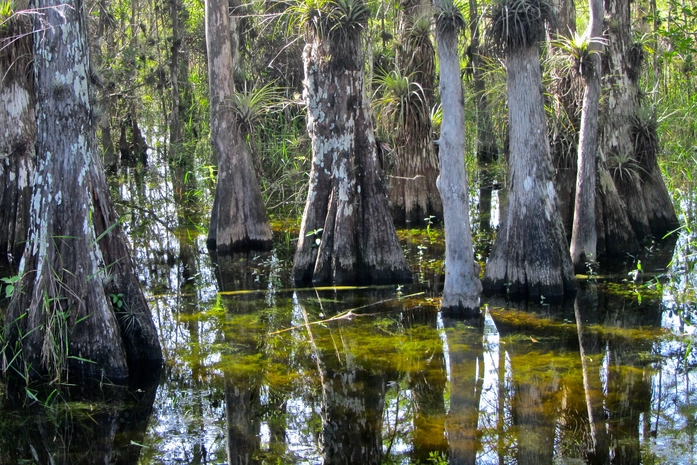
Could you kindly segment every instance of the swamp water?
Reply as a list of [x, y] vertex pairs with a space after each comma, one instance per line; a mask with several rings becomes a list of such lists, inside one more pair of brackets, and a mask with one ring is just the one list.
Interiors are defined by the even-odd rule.
[[[694, 302], [684, 298], [697, 284], [679, 259], [668, 272], [669, 279], [640, 278], [655, 267], [668, 264], [674, 247], [657, 247], [643, 259], [641, 272], [632, 259], [614, 275], [583, 280], [576, 299], [563, 305], [536, 304], [516, 305], [485, 298], [482, 318], [463, 320], [444, 317], [437, 312], [443, 249], [442, 231], [435, 229], [399, 232], [416, 279], [412, 286], [289, 288], [293, 233], [277, 224], [277, 244], [273, 253], [216, 258], [208, 256], [202, 234], [181, 225], [186, 222], [166, 173], [153, 168], [145, 179], [129, 175], [117, 194], [119, 206], [130, 213], [125, 224], [134, 248], [134, 259], [147, 293], [164, 352], [165, 365], [157, 383], [111, 391], [106, 402], [98, 391], [92, 401], [73, 402], [55, 391], [39, 394], [32, 406], [5, 403], [0, 409], [0, 464], [39, 463], [199, 464], [294, 463], [408, 463], [547, 464], [606, 463], [623, 464], [694, 463], [697, 429], [696, 358], [692, 349]], [[478, 252], [485, 253], [487, 232], [477, 222]], [[675, 250], [685, 255], [681, 238]]]

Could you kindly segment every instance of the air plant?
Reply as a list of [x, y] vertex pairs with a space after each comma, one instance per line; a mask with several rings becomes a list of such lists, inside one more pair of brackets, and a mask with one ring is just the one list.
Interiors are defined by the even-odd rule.
[[631, 126], [630, 127], [635, 152], [639, 162], [643, 166], [648, 167], [655, 163], [659, 148], [658, 137], [658, 119], [654, 108], [649, 106], [644, 107], [640, 107], [630, 119]]
[[594, 72], [591, 56], [595, 55], [599, 56], [603, 46], [607, 45], [608, 41], [601, 37], [589, 37], [587, 33], [581, 34], [574, 32], [568, 37], [560, 36], [551, 43], [562, 53], [562, 57], [569, 62], [568, 69], [573, 70], [581, 76], [586, 77]]
[[254, 129], [263, 125], [263, 117], [281, 106], [281, 93], [274, 83], [269, 83], [262, 87], [249, 90], [245, 86], [244, 90], [236, 92], [229, 103], [241, 127], [249, 134], [254, 133]]
[[618, 152], [610, 155], [607, 160], [608, 169], [615, 180], [621, 183], [628, 183], [639, 178], [641, 169], [642, 169], [635, 157], [629, 152]]
[[441, 0], [436, 7], [436, 27], [439, 34], [445, 34], [449, 32], [456, 33], [467, 25], [462, 12], [463, 6], [461, 0]]
[[543, 40], [545, 36], [545, 24], [553, 21], [555, 17], [553, 5], [543, 0], [495, 0], [490, 16], [489, 39], [493, 48], [505, 54], [512, 50], [524, 48]]
[[420, 84], [413, 79], [413, 75], [405, 75], [396, 70], [389, 73], [384, 73], [376, 78], [377, 89], [373, 104], [379, 122], [389, 121], [397, 130], [407, 130], [410, 121], [427, 119], [430, 109], [426, 107], [425, 102], [424, 91]]

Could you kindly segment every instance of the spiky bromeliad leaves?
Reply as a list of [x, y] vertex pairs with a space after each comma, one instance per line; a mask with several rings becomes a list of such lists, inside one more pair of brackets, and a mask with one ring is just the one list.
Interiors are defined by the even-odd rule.
[[464, 6], [460, 0], [448, 0], [439, 3], [436, 7], [436, 27], [440, 34], [451, 31], [457, 32], [466, 26], [466, 22], [462, 13]]
[[553, 41], [553, 45], [564, 54], [564, 59], [569, 61], [568, 69], [573, 69], [579, 76], [588, 77], [593, 71], [593, 64], [591, 58], [594, 54], [600, 55], [600, 49], [607, 44], [607, 40], [601, 37], [590, 37], [585, 33], [581, 34], [575, 32], [568, 37], [561, 36]]
[[546, 23], [554, 22], [554, 10], [552, 5], [543, 0], [496, 0], [491, 11], [490, 38], [493, 48], [506, 55], [510, 50], [523, 48], [540, 41], [544, 39]]
[[231, 100], [232, 109], [239, 123], [248, 134], [254, 133], [254, 127], [259, 127], [262, 121], [263, 116], [275, 110], [280, 107], [281, 96], [278, 88], [273, 85], [275, 83], [269, 83], [260, 88], [254, 88], [250, 90], [245, 89], [234, 94]]
[[296, 20], [290, 23], [294, 25], [299, 24], [310, 34], [322, 38], [335, 37], [340, 40], [359, 34], [365, 27], [371, 13], [363, 0], [299, 0], [286, 12]]
[[[424, 91], [420, 84], [413, 79], [413, 74], [408, 76], [401, 74], [397, 69], [389, 73], [385, 73], [377, 77], [375, 81], [378, 86], [375, 94], [380, 96], [373, 99], [373, 106], [376, 111], [378, 121], [384, 122], [388, 121], [397, 128], [405, 128], [410, 120], [412, 115], [418, 118], [427, 118], [430, 110], [427, 106]], [[384, 128], [389, 132], [394, 128]]]
[[631, 124], [630, 133], [633, 140], [635, 152], [638, 161], [645, 166], [652, 166], [656, 163], [656, 159], [659, 151], [658, 126], [659, 122], [654, 108], [649, 106], [639, 108], [631, 118]]

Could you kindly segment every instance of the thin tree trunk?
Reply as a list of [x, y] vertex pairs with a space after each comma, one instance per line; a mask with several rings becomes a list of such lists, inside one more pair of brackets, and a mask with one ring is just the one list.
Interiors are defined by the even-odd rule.
[[603, 7], [602, 0], [590, 0], [590, 23], [588, 28], [589, 52], [590, 67], [585, 72], [586, 87], [584, 92], [577, 162], [577, 174], [575, 204], [571, 244], [570, 248], [572, 261], [575, 269], [579, 272], [584, 271], [585, 263], [595, 263], [597, 259], [597, 240], [595, 214], [596, 184], [596, 159], [598, 136], [598, 110], [601, 90], [600, 81], [601, 72], [600, 45], [596, 40], [602, 36], [602, 29]]
[[358, 31], [339, 37], [333, 33], [324, 38], [315, 32], [312, 42], [306, 45], [303, 55], [305, 70], [305, 98], [308, 110], [307, 126], [312, 142], [313, 158], [306, 204], [301, 226], [293, 273], [296, 283], [390, 283], [411, 281], [411, 275], [389, 214], [369, 109], [365, 94], [364, 81], [363, 40]]
[[208, 243], [209, 248], [215, 248], [219, 254], [241, 249], [256, 248], [263, 249], [270, 248], [272, 241], [272, 233], [254, 171], [250, 152], [231, 106], [231, 101], [235, 91], [233, 77], [236, 49], [231, 40], [231, 31], [227, 0], [208, 0], [206, 4], [206, 40], [208, 53], [209, 75], [211, 143], [218, 165], [218, 175], [215, 197], [209, 230]]
[[509, 108], [510, 154], [510, 174], [511, 182], [507, 206], [487, 265], [483, 282], [484, 289], [493, 292], [506, 292], [510, 295], [520, 297], [529, 296], [561, 297], [575, 288], [575, 280], [567, 243], [560, 217], [557, 210], [550, 151], [547, 137], [544, 110], [541, 91], [541, 79], [538, 47], [534, 45], [510, 52], [507, 61], [507, 88]]
[[465, 139], [464, 130], [464, 101], [457, 44], [457, 29], [445, 25], [437, 24], [437, 47], [440, 64], [440, 91], [442, 102], [443, 120], [441, 126], [441, 136], [439, 141], [440, 173], [437, 184], [441, 195], [444, 211], [446, 248], [445, 271], [445, 279], [441, 307], [445, 313], [457, 313], [473, 316], [479, 312], [479, 298], [482, 288], [479, 278], [479, 267], [475, 264], [470, 225], [467, 176], [464, 164]]

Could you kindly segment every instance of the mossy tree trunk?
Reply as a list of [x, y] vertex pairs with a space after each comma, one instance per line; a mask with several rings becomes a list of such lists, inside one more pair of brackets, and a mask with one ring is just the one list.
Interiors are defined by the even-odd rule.
[[567, 243], [560, 216], [557, 210], [552, 164], [547, 136], [543, 100], [541, 91], [540, 54], [536, 43], [509, 49], [507, 56], [507, 90], [509, 110], [510, 152], [510, 182], [507, 206], [486, 267], [483, 283], [485, 290], [492, 292], [507, 292], [514, 297], [562, 296], [576, 287]]
[[27, 16], [19, 15], [6, 21], [0, 31], [0, 103], [0, 175], [0, 263], [10, 262], [14, 267], [18, 264], [24, 249], [30, 209], [31, 184], [35, 163], [34, 145], [36, 133], [34, 87], [34, 79], [30, 64], [32, 51], [31, 24]]
[[[439, 143], [440, 169], [438, 184], [444, 210], [446, 250], [445, 267], [445, 279], [441, 307], [444, 312], [462, 314], [470, 316], [477, 314], [479, 310], [479, 299], [482, 288], [479, 278], [479, 267], [475, 264], [469, 217], [469, 208], [467, 178], [464, 161], [465, 141], [464, 101], [457, 43], [457, 30], [446, 18], [444, 14], [440, 14], [436, 27], [437, 50], [440, 63], [440, 91], [442, 103], [443, 118]], [[445, 11], [444, 3], [450, 0], [442, 0], [438, 5], [441, 11]]]
[[162, 356], [151, 316], [133, 269], [124, 237], [118, 227], [102, 169], [96, 154], [95, 126], [89, 94], [89, 51], [86, 43], [85, 6], [80, 0], [59, 4], [51, 0], [38, 0], [36, 6], [42, 13], [34, 16], [34, 66], [36, 75], [37, 129], [37, 164], [27, 245], [20, 268], [22, 277], [9, 308], [6, 321], [7, 359], [12, 361], [7, 373], [15, 378], [33, 379], [46, 378], [75, 382], [104, 381], [121, 382], [141, 369], [151, 370], [153, 364], [159, 366]]
[[438, 175], [438, 159], [433, 142], [430, 114], [433, 99], [435, 64], [435, 51], [430, 38], [431, 10], [429, 1], [419, 0], [401, 0], [399, 7], [399, 22], [400, 40], [395, 63], [400, 75], [408, 77], [411, 82], [418, 83], [423, 91], [409, 97], [408, 105], [396, 126], [394, 141], [394, 166], [388, 177], [388, 193], [390, 208], [395, 224], [402, 226], [424, 225], [431, 217], [438, 221], [442, 220], [443, 209], [436, 185], [436, 179]]
[[231, 39], [231, 19], [229, 15], [227, 0], [208, 0], [205, 5], [206, 37], [210, 95], [210, 115], [211, 143], [218, 167], [218, 177], [207, 242], [209, 248], [216, 249], [219, 254], [246, 249], [266, 249], [271, 247], [272, 233], [253, 166], [251, 154], [233, 110], [232, 101], [235, 92], [233, 76], [236, 62], [237, 46]]
[[[411, 281], [411, 273], [400, 245], [390, 216], [364, 84], [364, 45], [361, 33], [368, 14], [364, 2], [356, 0], [357, 8], [365, 13], [358, 23], [327, 25], [310, 33], [311, 42], [306, 45], [303, 54], [305, 72], [304, 95], [307, 106], [307, 129], [312, 141], [312, 162], [308, 195], [302, 220], [293, 273], [296, 283], [390, 283]], [[326, 15], [337, 21], [347, 21], [348, 17], [342, 14], [338, 16]]]

